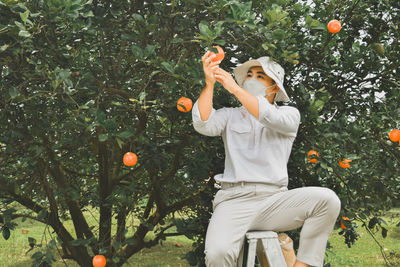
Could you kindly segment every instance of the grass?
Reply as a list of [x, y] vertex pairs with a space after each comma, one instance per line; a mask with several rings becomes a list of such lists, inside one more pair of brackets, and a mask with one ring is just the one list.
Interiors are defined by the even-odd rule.
[[[385, 266], [383, 257], [380, 251], [380, 247], [360, 224], [357, 230], [360, 235], [359, 239], [355, 243], [351, 248], [348, 248], [346, 244], [344, 244], [344, 237], [337, 234], [338, 230], [333, 232], [329, 240], [333, 248], [335, 255], [331, 253], [327, 253], [326, 261], [331, 263], [331, 266]], [[387, 237], [383, 238], [380, 232], [375, 234], [375, 236], [378, 241], [383, 247], [385, 252], [392, 264], [391, 266], [400, 266], [400, 227], [396, 227], [396, 224], [400, 222], [400, 208], [393, 209], [384, 215], [384, 219], [388, 225], [382, 225], [389, 230]]]
[[[333, 253], [327, 252], [326, 261], [331, 263], [331, 267], [340, 266], [385, 266], [379, 247], [373, 240], [371, 236], [360, 226], [358, 230], [360, 237], [350, 249], [344, 243], [344, 238], [338, 234], [338, 230], [334, 230], [329, 240], [333, 248]], [[47, 240], [43, 239], [43, 244], [50, 241], [50, 235], [51, 229], [46, 229], [42, 224], [28, 219], [23, 222], [19, 220], [18, 225], [7, 241], [0, 237], [0, 267], [26, 267], [31, 265], [32, 261], [30, 257], [36, 250], [32, 251], [27, 255], [24, 254], [29, 248], [28, 241], [28, 236], [33, 237], [40, 243], [44, 232], [46, 230]], [[192, 241], [183, 236], [168, 237], [162, 244], [148, 249], [144, 249], [133, 256], [123, 267], [173, 267], [185, 267], [189, 265], [183, 257], [188, 251], [192, 250]], [[394, 266], [400, 266], [400, 227], [395, 226], [400, 220], [400, 209], [394, 209], [387, 213], [384, 217], [388, 224], [386, 227], [389, 230], [387, 238], [383, 238], [380, 233], [376, 234], [377, 239], [385, 249], [385, 253], [388, 255]], [[62, 261], [56, 250], [54, 251], [57, 261], [53, 266], [58, 267], [65, 266], [75, 267], [79, 266], [73, 261], [69, 260]], [[90, 214], [86, 214], [90, 224], [95, 224], [95, 219], [91, 218]], [[72, 230], [72, 222], [66, 222], [67, 229]], [[27, 234], [22, 233], [22, 229], [29, 230]], [[145, 238], [152, 238], [152, 232]]]

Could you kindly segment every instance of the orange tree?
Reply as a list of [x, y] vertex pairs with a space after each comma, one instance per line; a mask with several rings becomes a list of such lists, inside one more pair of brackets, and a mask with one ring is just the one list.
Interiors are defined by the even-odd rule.
[[[400, 126], [399, 91], [399, 2], [395, 0], [309, 1], [272, 0], [249, 1], [207, 0], [199, 2], [191, 0], [164, 1], [58, 0], [35, 1], [1, 0], [0, 5], [0, 167], [1, 231], [6, 240], [15, 228], [15, 218], [31, 218], [51, 227], [54, 231], [51, 241], [39, 248], [33, 239], [29, 239], [29, 245], [37, 250], [32, 256], [38, 265], [49, 266], [53, 261], [53, 249], [59, 244], [64, 258], [71, 258], [82, 266], [90, 266], [92, 257], [97, 254], [105, 254], [108, 266], [120, 266], [141, 249], [156, 245], [168, 236], [185, 234], [196, 241], [194, 250], [186, 256], [191, 264], [203, 265], [204, 236], [211, 211], [211, 201], [214, 191], [212, 174], [223, 171], [223, 146], [220, 139], [201, 136], [193, 130], [190, 113], [178, 112], [175, 102], [182, 96], [195, 100], [204, 84], [200, 58], [207, 48], [217, 45], [223, 46], [226, 56], [221, 66], [228, 70], [250, 58], [269, 55], [282, 64], [286, 71], [286, 87], [294, 105], [302, 113], [302, 121], [289, 163], [290, 188], [317, 185], [332, 188], [342, 199], [342, 216], [348, 217], [341, 232], [350, 246], [358, 236], [352, 221], [361, 220], [369, 231], [386, 231], [378, 214], [392, 206], [399, 197], [399, 144], [388, 141], [389, 130]], [[238, 105], [220, 86], [216, 91], [215, 107]], [[132, 167], [123, 166], [122, 156], [130, 151], [138, 155], [138, 163]], [[336, 34], [329, 33], [325, 26], [333, 18], [342, 22], [342, 30]], [[306, 160], [308, 150], [316, 150], [320, 155], [315, 165]], [[350, 168], [341, 168], [338, 163], [342, 158], [351, 159]], [[94, 209], [95, 225], [91, 224], [86, 214]], [[65, 220], [72, 220], [74, 228], [70, 232], [65, 226]], [[12, 207], [15, 201], [27, 208], [19, 211]], [[154, 238], [145, 238], [150, 231], [154, 232]], [[184, 218], [175, 218], [178, 210]]]

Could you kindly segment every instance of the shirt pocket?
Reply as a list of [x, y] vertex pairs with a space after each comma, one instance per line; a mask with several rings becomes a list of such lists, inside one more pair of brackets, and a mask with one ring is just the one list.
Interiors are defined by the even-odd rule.
[[227, 145], [237, 148], [249, 148], [253, 147], [254, 143], [251, 125], [246, 123], [232, 123], [229, 127], [230, 133], [229, 144]]

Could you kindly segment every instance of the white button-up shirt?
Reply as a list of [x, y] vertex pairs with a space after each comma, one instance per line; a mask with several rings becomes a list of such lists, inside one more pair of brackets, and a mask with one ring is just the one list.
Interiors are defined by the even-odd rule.
[[288, 181], [287, 164], [300, 122], [300, 113], [296, 108], [289, 106], [279, 106], [269, 103], [266, 97], [258, 97], [259, 107], [259, 119], [250, 114], [244, 106], [233, 108], [221, 108], [217, 110], [213, 109], [207, 121], [202, 121], [201, 118], [197, 100], [195, 103], [192, 110], [193, 125], [196, 131], [207, 136], [222, 136], [225, 149], [225, 165], [224, 172], [215, 176], [215, 180], [219, 182], [254, 182], [267, 183], [282, 186], [288, 186]]

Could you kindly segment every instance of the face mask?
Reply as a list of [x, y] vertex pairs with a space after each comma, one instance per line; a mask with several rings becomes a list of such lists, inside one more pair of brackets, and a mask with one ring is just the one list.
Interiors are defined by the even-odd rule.
[[266, 94], [266, 90], [269, 88], [273, 87], [276, 85], [267, 86], [269, 87], [264, 86], [261, 82], [254, 78], [250, 78], [252, 79], [246, 80], [243, 84], [243, 88], [255, 96], [268, 96], [274, 93], [272, 92]]

